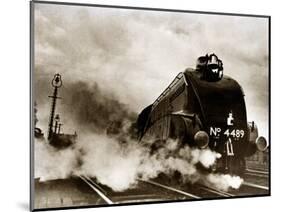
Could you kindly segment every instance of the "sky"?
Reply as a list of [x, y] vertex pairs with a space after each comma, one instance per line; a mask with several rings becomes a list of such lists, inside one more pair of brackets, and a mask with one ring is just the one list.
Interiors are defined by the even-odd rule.
[[[268, 138], [268, 19], [264, 18], [186, 13], [182, 13], [104, 8], [43, 4], [35, 3], [35, 10], [34, 31], [35, 35], [34, 52], [35, 57], [34, 84], [35, 100], [37, 104], [39, 124], [43, 129], [47, 124], [50, 107], [48, 96], [53, 92], [49, 82], [55, 73], [60, 73], [63, 78], [63, 89], [67, 91], [71, 90], [67, 86], [74, 83], [82, 82], [90, 86], [98, 86], [99, 90], [105, 95], [116, 99], [129, 110], [138, 113], [145, 107], [153, 102], [169, 84], [178, 73], [189, 67], [195, 67], [197, 57], [209, 53], [215, 53], [223, 62], [224, 74], [232, 77], [237, 80], [244, 90], [247, 110], [248, 121], [254, 120], [258, 126], [260, 134]], [[67, 98], [66, 91], [62, 97]], [[70, 126], [71, 120], [66, 120]]]

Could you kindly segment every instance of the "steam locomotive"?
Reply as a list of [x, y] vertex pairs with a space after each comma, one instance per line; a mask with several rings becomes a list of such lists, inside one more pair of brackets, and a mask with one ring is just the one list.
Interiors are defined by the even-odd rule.
[[265, 151], [267, 147], [267, 140], [263, 137], [258, 135], [257, 125], [253, 122], [247, 122], [246, 108], [244, 98], [244, 92], [240, 85], [233, 79], [223, 74], [223, 62], [214, 54], [198, 57], [196, 69], [188, 68], [183, 72], [179, 73], [171, 83], [153, 103], [142, 110], [137, 119], [137, 124], [139, 140], [149, 137], [155, 138], [155, 143], [164, 141], [170, 138], [179, 140], [184, 145], [188, 145], [195, 148], [208, 148], [221, 154], [221, 157], [211, 169], [214, 172], [228, 173], [242, 176], [245, 169], [245, 157], [253, 155], [257, 150], [261, 151]]

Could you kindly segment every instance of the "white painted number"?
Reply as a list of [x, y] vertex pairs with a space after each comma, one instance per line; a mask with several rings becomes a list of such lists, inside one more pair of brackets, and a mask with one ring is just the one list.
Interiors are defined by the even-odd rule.
[[229, 129], [228, 129], [224, 132], [224, 136], [225, 134], [228, 138], [229, 136]]
[[235, 131], [235, 129], [230, 132], [228, 128], [224, 133], [224, 135], [228, 136], [226, 137], [230, 137], [232, 136], [234, 138], [241, 138], [239, 137], [243, 138], [244, 136], [244, 130], [243, 130], [236, 129]]

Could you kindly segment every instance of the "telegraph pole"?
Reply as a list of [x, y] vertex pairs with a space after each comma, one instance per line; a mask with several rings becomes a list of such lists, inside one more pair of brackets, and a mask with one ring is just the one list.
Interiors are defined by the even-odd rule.
[[48, 140], [50, 140], [51, 139], [54, 132], [53, 131], [54, 113], [55, 115], [56, 100], [61, 98], [57, 96], [58, 94], [58, 88], [62, 86], [62, 82], [61, 75], [59, 74], [55, 74], [53, 79], [52, 82], [52, 86], [54, 87], [54, 91], [52, 96], [47, 96], [50, 98], [52, 98], [52, 103], [50, 115], [48, 129]]

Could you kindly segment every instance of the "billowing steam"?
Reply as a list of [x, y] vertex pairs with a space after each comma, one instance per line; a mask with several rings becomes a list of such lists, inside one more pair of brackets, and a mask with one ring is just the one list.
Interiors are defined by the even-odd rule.
[[205, 178], [208, 180], [204, 181], [206, 185], [213, 186], [218, 189], [221, 190], [226, 191], [230, 188], [237, 189], [240, 187], [243, 182], [243, 179], [238, 176], [232, 176], [228, 174], [210, 174]]
[[72, 149], [67, 149], [59, 151], [53, 147], [47, 144], [46, 140], [40, 139], [36, 139], [34, 143], [35, 147], [34, 155], [35, 169], [35, 178], [40, 178], [40, 181], [44, 181], [58, 179], [64, 179], [70, 177], [75, 169], [76, 165], [77, 165], [78, 161], [76, 157], [76, 151]]
[[185, 146], [179, 149], [179, 143], [174, 140], [169, 140], [160, 148], [153, 152], [151, 151], [151, 147], [135, 141], [121, 142], [105, 135], [91, 134], [80, 137], [78, 142], [73, 148], [62, 150], [57, 150], [50, 146], [44, 141], [35, 142], [35, 159], [36, 163], [35, 172], [35, 177], [39, 177], [41, 181], [62, 178], [67, 178], [74, 175], [81, 174], [96, 178], [98, 182], [106, 185], [116, 191], [121, 191], [137, 185], [139, 179], [148, 180], [157, 177], [161, 172], [172, 177], [176, 172], [180, 173], [181, 181], [193, 183], [199, 181], [223, 190], [228, 190], [228, 188], [238, 188], [241, 184], [237, 177], [233, 177], [228, 175], [203, 174], [198, 170], [196, 165], [200, 162], [206, 168], [210, 167], [221, 155], [207, 149], [203, 150], [195, 149]]
[[101, 90], [97, 84], [97, 83], [88, 84], [81, 81], [76, 83], [71, 83], [62, 90], [62, 96], [68, 96], [68, 98], [64, 98], [64, 105], [62, 109], [64, 114], [68, 112], [68, 116], [71, 116], [71, 119], [75, 120], [77, 124], [90, 131], [99, 132], [108, 128], [108, 130], [119, 130], [111, 133], [118, 134], [126, 121], [131, 123], [136, 120], [137, 114], [130, 111], [125, 104], [121, 103], [114, 95], [113, 93], [109, 93]]

